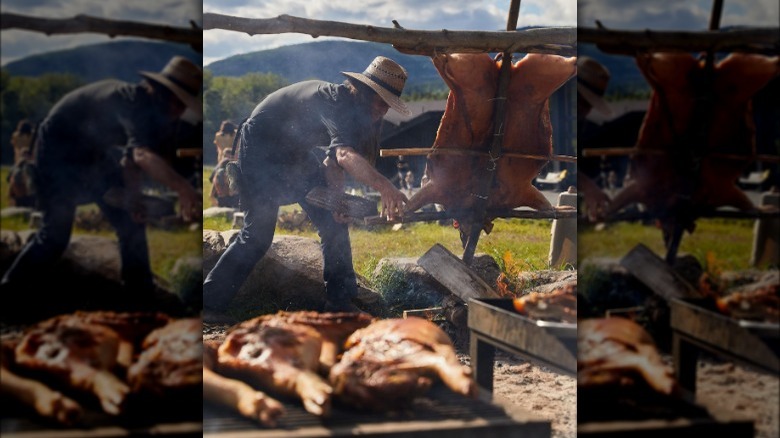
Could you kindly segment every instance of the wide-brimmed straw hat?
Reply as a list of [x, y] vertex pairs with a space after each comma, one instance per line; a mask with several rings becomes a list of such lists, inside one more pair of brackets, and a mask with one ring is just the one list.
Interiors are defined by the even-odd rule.
[[594, 108], [605, 115], [611, 115], [612, 111], [603, 98], [611, 75], [607, 68], [591, 57], [585, 56], [580, 56], [577, 61], [577, 85], [578, 93]]
[[202, 71], [199, 67], [185, 57], [175, 55], [159, 73], [144, 71], [138, 72], [143, 76], [164, 86], [177, 96], [187, 107], [191, 111], [202, 119], [202, 104], [198, 96], [201, 92], [203, 76]]
[[411, 112], [404, 102], [399, 99], [408, 76], [406, 70], [394, 61], [388, 58], [378, 55], [362, 73], [342, 72], [342, 74], [355, 79], [365, 84], [371, 88], [392, 108], [402, 114], [411, 116]]

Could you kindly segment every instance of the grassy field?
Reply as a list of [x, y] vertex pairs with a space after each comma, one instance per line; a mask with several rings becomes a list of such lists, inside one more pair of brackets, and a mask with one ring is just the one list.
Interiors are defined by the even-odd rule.
[[[202, 256], [202, 233], [199, 228], [192, 230], [187, 227], [177, 227], [173, 229], [164, 229], [147, 227], [147, 235], [152, 269], [155, 274], [166, 281], [171, 282], [171, 269], [179, 258], [191, 256]], [[9, 167], [3, 166], [0, 170], [0, 189], [2, 193], [0, 197], [0, 208], [4, 208], [10, 205], [7, 190], [6, 177], [9, 171]], [[27, 222], [18, 217], [13, 218], [3, 218], [0, 227], [4, 230], [21, 230], [29, 228]], [[113, 231], [87, 231], [74, 227], [73, 234], [88, 234], [99, 235], [111, 238], [115, 238]], [[97, 210], [97, 205], [92, 204], [79, 207], [79, 210]]]
[[[716, 270], [744, 270], [750, 268], [750, 259], [752, 250], [754, 221], [749, 219], [701, 219], [696, 222], [696, 228], [692, 234], [686, 232], [683, 236], [678, 254], [691, 254], [707, 269]], [[584, 259], [590, 257], [611, 257], [620, 258], [641, 242], [661, 257], [666, 254], [660, 229], [653, 226], [625, 222], [612, 224], [600, 231], [591, 226], [586, 227], [580, 226], [578, 230], [578, 254], [581, 266]]]
[[[461, 256], [464, 251], [459, 236], [458, 230], [450, 225], [440, 225], [434, 222], [429, 223], [420, 222], [403, 225], [400, 230], [394, 231], [391, 226], [374, 227], [370, 230], [360, 226], [353, 226], [350, 233], [353, 251], [353, 258], [356, 271], [369, 279], [379, 260], [386, 257], [420, 257], [434, 245], [440, 244], [456, 255]], [[476, 253], [490, 254], [504, 271], [531, 271], [547, 269], [547, 260], [549, 249], [551, 220], [496, 219], [494, 228], [490, 234], [483, 233], [477, 244]], [[227, 220], [211, 219], [204, 219], [204, 229], [225, 230], [232, 228]], [[288, 234], [314, 238], [318, 238], [314, 228], [309, 228], [302, 231], [291, 231], [277, 228], [277, 234]], [[204, 168], [203, 192], [208, 193], [212, 187], [206, 177], [211, 173], [211, 168]], [[283, 212], [301, 208], [298, 204], [282, 207]], [[210, 206], [210, 201], [204, 195], [204, 206]]]
[[[435, 244], [440, 244], [459, 257], [464, 253], [457, 230], [450, 225], [440, 225], [434, 222], [419, 222], [405, 225], [395, 232], [390, 226], [367, 228], [353, 225], [351, 236], [356, 271], [369, 279], [380, 259], [386, 257], [420, 257]], [[494, 258], [504, 272], [536, 271], [546, 269], [549, 250], [551, 220], [496, 219], [493, 231], [480, 237], [476, 252], [488, 254]], [[684, 234], [679, 253], [693, 254], [706, 268], [725, 270], [740, 270], [749, 268], [754, 220], [701, 219], [697, 223], [697, 227], [693, 234]], [[617, 223], [599, 231], [589, 226], [579, 228], [579, 257], [581, 262], [588, 257], [621, 257], [639, 243], [643, 243], [661, 256], [665, 254], [660, 229], [638, 223]], [[184, 228], [167, 230], [151, 227], [147, 230], [154, 273], [170, 281], [170, 269], [178, 258], [186, 256], [199, 256], [201, 252], [201, 231]], [[19, 230], [27, 228], [27, 223], [20, 219], [6, 218], [0, 224], [4, 230]], [[227, 230], [232, 225], [225, 220], [205, 219], [203, 229]], [[0, 207], [8, 206], [6, 178], [9, 167], [1, 167], [0, 172], [2, 192]], [[207, 178], [212, 169], [206, 166], [203, 173], [203, 200], [205, 208], [211, 204], [208, 196], [211, 186]], [[277, 229], [277, 234], [289, 234], [317, 238], [316, 229], [308, 228], [300, 231]], [[92, 233], [113, 237], [113, 231]], [[300, 206], [284, 206], [282, 210], [292, 210]], [[75, 228], [75, 234], [88, 232]], [[97, 208], [91, 205], [79, 208]], [[561, 265], [551, 269], [563, 269]]]

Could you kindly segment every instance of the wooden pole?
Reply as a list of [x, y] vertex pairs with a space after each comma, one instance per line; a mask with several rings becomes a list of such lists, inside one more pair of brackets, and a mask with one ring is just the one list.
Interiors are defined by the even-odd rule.
[[[657, 149], [638, 149], [634, 147], [618, 147], [614, 148], [587, 148], [582, 150], [582, 157], [589, 157], [612, 156], [637, 155], [667, 155], [668, 151]], [[766, 162], [773, 163], [780, 163], [780, 156], [759, 154], [760, 155], [746, 155], [718, 153], [708, 153], [707, 157], [733, 160]]]
[[58, 34], [89, 33], [98, 33], [107, 35], [112, 38], [121, 35], [142, 37], [188, 44], [196, 50], [202, 53], [202, 29], [192, 23], [192, 28], [178, 28], [170, 26], [99, 18], [85, 15], [78, 15], [72, 18], [56, 19], [44, 18], [3, 12], [0, 16], [0, 29], [4, 30], [11, 29], [16, 29], [39, 32], [47, 35]]
[[[442, 154], [477, 156], [475, 155], [489, 155], [489, 152], [470, 149], [444, 148], [402, 148], [400, 149], [380, 149], [380, 157], [407, 156]], [[503, 152], [501, 157], [509, 157], [548, 161], [577, 162], [577, 157], [561, 155], [553, 155], [549, 156], [526, 154], [511, 152]]]
[[[399, 223], [428, 222], [457, 218], [467, 214], [470, 212], [456, 211], [443, 211], [441, 212], [431, 212], [405, 213], [403, 217], [388, 222], [385, 217], [379, 216], [371, 216], [363, 218], [366, 225], [383, 225]], [[485, 212], [492, 217], [523, 219], [547, 219], [552, 220], [577, 218], [577, 210], [560, 210], [548, 211], [526, 210], [504, 209], [490, 209]]]
[[578, 43], [589, 43], [596, 44], [601, 51], [612, 54], [635, 56], [637, 52], [697, 52], [711, 50], [717, 52], [727, 52], [760, 53], [774, 55], [780, 53], [780, 27], [764, 28], [696, 31], [655, 31], [647, 30], [637, 31], [615, 30], [600, 28], [578, 27]]
[[405, 29], [399, 26], [392, 28], [308, 19], [287, 15], [280, 15], [274, 18], [254, 19], [205, 12], [203, 16], [203, 30], [218, 29], [245, 33], [249, 35], [291, 33], [309, 34], [314, 38], [321, 36], [332, 36], [367, 41], [391, 44], [401, 52], [430, 56], [436, 53], [493, 53], [506, 51], [513, 52], [558, 54], [564, 56], [576, 56], [577, 32], [576, 27], [553, 27], [510, 32], [458, 31], [444, 29], [437, 31], [425, 31]]
[[[485, 173], [481, 179], [477, 192], [470, 194], [476, 197], [470, 233], [465, 243], [465, 249], [462, 259], [467, 265], [471, 264], [478, 240], [481, 233], [488, 203], [488, 197], [495, 178], [498, 159], [501, 155], [504, 137], [504, 128], [505, 110], [512, 63], [512, 53], [505, 50], [502, 54], [502, 63], [493, 116], [494, 122], [494, 133], [490, 153], [491, 158]], [[512, 0], [506, 28], [507, 32], [512, 32], [516, 31], [520, 5], [520, 0]]]

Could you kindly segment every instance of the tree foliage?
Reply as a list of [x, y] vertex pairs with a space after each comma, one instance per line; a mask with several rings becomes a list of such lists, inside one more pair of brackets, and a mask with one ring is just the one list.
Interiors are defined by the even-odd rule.
[[43, 119], [54, 104], [67, 93], [84, 84], [76, 75], [64, 74], [45, 74], [37, 77], [19, 76], [13, 76], [3, 69], [0, 73], [0, 112], [2, 119], [0, 144], [2, 148], [2, 160], [4, 164], [12, 161], [12, 149], [10, 143], [10, 137], [19, 120], [28, 119], [37, 124]]
[[237, 124], [242, 120], [250, 115], [255, 106], [269, 94], [276, 90], [289, 84], [286, 80], [279, 75], [252, 73], [239, 77], [214, 76], [211, 71], [205, 69], [203, 98], [204, 112], [204, 134], [203, 141], [205, 162], [216, 160], [216, 153], [213, 143], [214, 135], [218, 130], [223, 120], [230, 120]]

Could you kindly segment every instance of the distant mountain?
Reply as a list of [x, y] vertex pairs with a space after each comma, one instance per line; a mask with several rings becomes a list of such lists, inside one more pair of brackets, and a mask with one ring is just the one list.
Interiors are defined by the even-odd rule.
[[319, 41], [236, 55], [209, 64], [204, 67], [216, 76], [240, 76], [250, 73], [273, 73], [283, 77], [291, 83], [311, 79], [319, 79], [334, 82], [342, 82], [345, 78], [340, 71], [362, 72], [376, 56], [383, 56], [393, 59], [405, 68], [409, 74], [405, 94], [419, 88], [428, 87], [446, 90], [446, 86], [428, 56], [402, 54], [388, 44], [368, 42], [336, 41]]
[[2, 68], [16, 76], [38, 76], [48, 73], [67, 73], [75, 75], [87, 82], [108, 78], [115, 78], [132, 82], [140, 80], [138, 70], [160, 71], [171, 58], [176, 55], [184, 56], [198, 65], [202, 65], [202, 55], [184, 44], [130, 40], [124, 40], [83, 46], [26, 57], [9, 63]]

